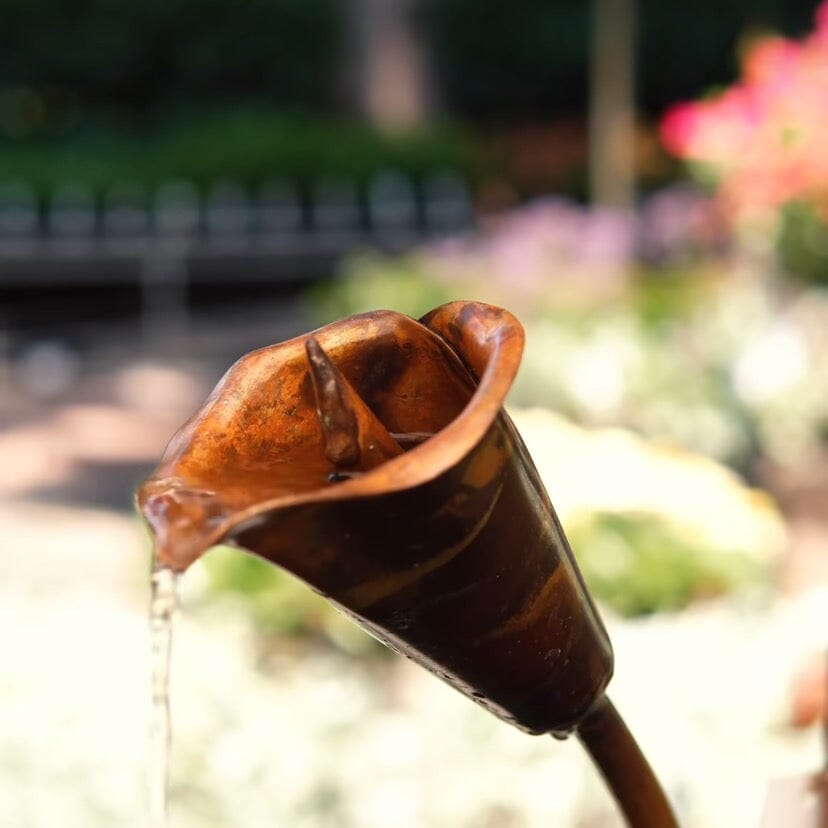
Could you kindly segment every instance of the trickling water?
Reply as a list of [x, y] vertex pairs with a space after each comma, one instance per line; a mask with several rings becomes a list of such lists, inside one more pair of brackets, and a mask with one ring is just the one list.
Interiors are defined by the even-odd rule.
[[172, 633], [172, 620], [177, 604], [176, 586], [178, 576], [172, 569], [156, 563], [153, 567], [151, 583], [150, 625], [152, 678], [151, 693], [150, 752], [149, 756], [148, 779], [151, 828], [168, 828], [168, 795], [171, 740], [171, 730], [169, 696], [169, 675]]

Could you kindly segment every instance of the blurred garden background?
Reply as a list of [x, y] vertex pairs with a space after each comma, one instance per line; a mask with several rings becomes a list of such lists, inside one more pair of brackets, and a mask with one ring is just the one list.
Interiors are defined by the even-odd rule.
[[[132, 491], [157, 461], [166, 441], [239, 355], [363, 309], [390, 308], [417, 316], [451, 298], [479, 299], [510, 308], [527, 328], [527, 354], [509, 402], [611, 631], [618, 661], [612, 695], [658, 770], [686, 826], [759, 825], [768, 793], [821, 766], [828, 638], [828, 144], [828, 3], [769, 0], [664, 5], [646, 0], [530, 0], [510, 5], [491, 0], [170, 0], [159, 2], [5, 0], [0, 11], [0, 514], [4, 659], [0, 674], [0, 823], [18, 827], [147, 825], [144, 781], [149, 720], [148, 541], [132, 507]], [[184, 577], [173, 659], [172, 826], [523, 828], [551, 825], [596, 828], [621, 824], [578, 745], [522, 736], [378, 646], [297, 582], [235, 551], [217, 548]]]

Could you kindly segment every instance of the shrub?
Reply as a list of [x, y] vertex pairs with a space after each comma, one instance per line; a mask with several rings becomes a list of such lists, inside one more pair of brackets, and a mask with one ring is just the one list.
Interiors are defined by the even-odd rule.
[[254, 108], [223, 111], [201, 111], [179, 116], [155, 129], [135, 134], [105, 125], [81, 130], [63, 138], [36, 142], [0, 141], [0, 180], [24, 181], [44, 193], [62, 183], [80, 183], [98, 190], [126, 181], [152, 186], [167, 179], [188, 179], [201, 186], [229, 177], [251, 186], [273, 177], [295, 182], [322, 176], [340, 176], [360, 180], [389, 167], [415, 177], [434, 170], [454, 169], [470, 175], [482, 162], [474, 144], [462, 131], [447, 126], [399, 135], [386, 135], [366, 125], [302, 114], [287, 114], [268, 109]]

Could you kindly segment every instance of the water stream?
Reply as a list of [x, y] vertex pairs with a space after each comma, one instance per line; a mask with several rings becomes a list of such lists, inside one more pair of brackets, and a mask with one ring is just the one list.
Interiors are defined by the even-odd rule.
[[[172, 738], [169, 685], [170, 666], [174, 616], [178, 606], [177, 585], [179, 577], [177, 573], [154, 558], [151, 577], [150, 628], [151, 658], [151, 696], [150, 739], [148, 761], [149, 828], [169, 828], [169, 790]], [[431, 438], [431, 433], [411, 432], [390, 435], [406, 451]], [[336, 482], [360, 476], [364, 471], [334, 471], [328, 478], [328, 482]]]
[[171, 742], [171, 729], [169, 695], [169, 679], [173, 616], [177, 605], [177, 574], [167, 567], [155, 564], [152, 570], [150, 616], [151, 661], [152, 676], [151, 691], [150, 748], [148, 770], [148, 785], [151, 828], [168, 828], [168, 797]]

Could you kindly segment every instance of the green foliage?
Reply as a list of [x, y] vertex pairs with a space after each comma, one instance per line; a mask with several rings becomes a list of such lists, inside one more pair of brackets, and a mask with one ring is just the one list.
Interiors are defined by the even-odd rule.
[[204, 559], [210, 592], [215, 595], [234, 596], [242, 598], [258, 627], [263, 633], [295, 637], [321, 637], [341, 648], [357, 654], [371, 653], [380, 649], [378, 643], [337, 610], [331, 604], [288, 573], [259, 558], [230, 547], [215, 547]]
[[779, 256], [785, 271], [806, 281], [817, 284], [828, 285], [828, 225], [821, 220], [812, 206], [802, 202], [793, 202], [786, 205], [781, 212], [781, 227], [777, 245]]
[[[0, 88], [27, 90], [41, 99], [28, 125], [33, 135], [61, 126], [68, 110], [115, 107], [143, 117], [169, 106], [212, 104], [226, 99], [329, 110], [339, 106], [346, 80], [343, 76], [348, 4], [334, 0], [77, 0], [4, 0], [0, 14]], [[576, 0], [528, 0], [512, 4], [496, 0], [425, 0], [417, 10], [435, 64], [439, 91], [452, 110], [498, 121], [505, 115], [533, 116], [582, 111], [587, 91], [590, 5]], [[678, 98], [693, 96], [706, 87], [731, 80], [735, 71], [734, 46], [746, 26], [774, 28], [792, 34], [808, 26], [815, 4], [810, 0], [735, 0], [730, 3], [700, 0], [692, 4], [670, 4], [647, 0], [638, 6], [638, 103], [652, 114]]]
[[[569, 0], [526, 0], [519, 4], [504, 3], [500, 0], [428, 0], [426, 17], [446, 98], [457, 110], [499, 121], [505, 115], [580, 111], [587, 96], [591, 4]], [[734, 46], [747, 28], [771, 28], [786, 33], [798, 33], [808, 27], [815, 4], [809, 0], [735, 0], [724, 4], [715, 0], [699, 0], [692, 4], [667, 3], [645, 0], [637, 5], [637, 102], [644, 110], [655, 114], [676, 100], [694, 96], [712, 84], [728, 82], [735, 76]]]
[[663, 3], [656, 0], [644, 0], [639, 7], [640, 21], [637, 62], [640, 97], [650, 111], [657, 111], [678, 100], [696, 96], [700, 91], [735, 78], [737, 67], [736, 53], [739, 41], [747, 31], [771, 30], [786, 34], [801, 34], [811, 23], [815, 3], [810, 0], [733, 0], [725, 4], [714, 0], [701, 0], [692, 4]]
[[375, 252], [365, 252], [351, 256], [344, 266], [343, 277], [331, 283], [321, 283], [308, 292], [307, 299], [314, 317], [322, 324], [354, 314], [377, 309], [390, 309], [418, 318], [438, 305], [454, 299], [467, 298], [451, 286], [425, 278], [420, 264], [415, 257], [391, 258]]
[[24, 180], [44, 192], [63, 182], [82, 183], [100, 190], [116, 182], [138, 182], [151, 186], [165, 179], [184, 178], [203, 186], [220, 178], [232, 178], [252, 186], [270, 177], [299, 181], [326, 175], [363, 179], [380, 170], [391, 168], [416, 176], [435, 170], [453, 169], [471, 173], [480, 161], [474, 147], [465, 134], [451, 127], [435, 127], [427, 131], [390, 136], [361, 124], [337, 121], [312, 115], [290, 115], [265, 109], [248, 108], [221, 112], [194, 113], [189, 117], [181, 116], [162, 127], [137, 134], [104, 126], [81, 130], [60, 139], [23, 142], [0, 138], [0, 179]]
[[491, 0], [432, 0], [427, 5], [429, 29], [446, 97], [458, 108], [474, 114], [501, 116], [505, 113], [519, 113], [534, 109], [574, 111], [580, 108], [586, 96], [589, 6], [576, 0], [560, 0], [552, 4], [544, 0], [526, 0], [518, 5]]
[[205, 560], [211, 588], [215, 591], [230, 594], [243, 595], [252, 614], [265, 629], [282, 634], [293, 635], [318, 631], [327, 608], [322, 598], [309, 590], [283, 571], [251, 555], [243, 554], [226, 546], [211, 551]]
[[702, 308], [707, 297], [708, 288], [693, 269], [689, 267], [682, 269], [657, 269], [643, 270], [637, 283], [636, 290], [630, 297], [630, 304], [644, 327], [655, 329], [667, 327], [686, 317], [690, 313]]
[[[580, 567], [593, 595], [625, 617], [682, 609], [694, 601], [736, 591], [754, 590], [762, 586], [768, 570], [745, 553], [717, 548], [688, 536], [687, 532], [659, 514], [634, 513], [587, 512], [566, 527]], [[241, 597], [259, 628], [264, 633], [295, 637], [321, 637], [347, 650], [358, 653], [376, 652], [378, 644], [317, 594], [280, 569], [260, 559], [226, 546], [213, 549], [204, 560], [212, 594]]]
[[686, 535], [680, 528], [656, 514], [593, 512], [566, 528], [581, 569], [592, 593], [622, 615], [633, 616], [683, 608], [695, 600], [756, 587], [762, 584], [765, 569], [744, 552], [716, 548]]
[[0, 78], [4, 84], [25, 86], [38, 90], [60, 90], [86, 105], [114, 105], [142, 112], [170, 103], [227, 97], [266, 100], [283, 105], [315, 106], [331, 102], [342, 34], [342, 22], [336, 0], [247, 0], [241, 4], [222, 0], [79, 0], [70, 4], [53, 0], [4, 0], [0, 17]]

